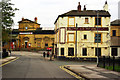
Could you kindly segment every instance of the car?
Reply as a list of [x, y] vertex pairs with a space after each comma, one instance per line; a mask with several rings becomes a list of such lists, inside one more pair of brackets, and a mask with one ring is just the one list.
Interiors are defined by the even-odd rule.
[[52, 47], [48, 47], [47, 50], [47, 51], [51, 51], [52, 49]]

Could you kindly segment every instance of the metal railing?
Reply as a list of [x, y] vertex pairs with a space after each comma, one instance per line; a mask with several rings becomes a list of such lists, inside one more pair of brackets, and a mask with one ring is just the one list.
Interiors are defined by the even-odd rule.
[[120, 73], [120, 57], [111, 56], [113, 57], [107, 56], [103, 56], [99, 57], [99, 62], [98, 67], [102, 67], [108, 69], [115, 71], [119, 71]]

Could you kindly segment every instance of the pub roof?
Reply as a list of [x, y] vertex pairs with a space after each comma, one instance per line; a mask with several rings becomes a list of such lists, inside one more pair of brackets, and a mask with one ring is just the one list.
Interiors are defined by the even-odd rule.
[[111, 16], [109, 12], [104, 10], [86, 10], [80, 11], [76, 10], [72, 10], [68, 12], [63, 14], [59, 15], [54, 23], [54, 25], [57, 21], [59, 17], [72, 16], [70, 17], [75, 16], [80, 16], [78, 17], [85, 16], [96, 17], [98, 12], [98, 16], [103, 17], [110, 17]]

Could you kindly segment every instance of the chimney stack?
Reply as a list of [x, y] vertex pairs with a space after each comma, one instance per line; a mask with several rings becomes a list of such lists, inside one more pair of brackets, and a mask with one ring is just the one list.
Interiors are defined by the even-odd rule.
[[78, 4], [78, 11], [81, 12], [81, 6], [79, 1]]
[[22, 22], [24, 19], [24, 17], [22, 17]]
[[86, 5], [84, 5], [84, 9], [82, 10], [86, 11]]
[[34, 18], [34, 19], [37, 24], [37, 17]]

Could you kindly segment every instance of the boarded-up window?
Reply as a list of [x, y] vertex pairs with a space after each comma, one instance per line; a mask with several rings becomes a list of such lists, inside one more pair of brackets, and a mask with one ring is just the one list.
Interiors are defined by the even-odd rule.
[[69, 26], [74, 26], [75, 21], [73, 16], [73, 19], [72, 17], [70, 18], [69, 19]]
[[65, 42], [65, 35], [66, 37], [65, 32], [65, 28], [62, 28], [61, 31], [60, 38], [60, 42], [63, 43]]
[[69, 33], [68, 36], [68, 42], [74, 42], [75, 37], [74, 34], [75, 33]]
[[58, 38], [56, 39], [58, 43], [59, 41], [59, 32], [58, 30], [56, 37]]

